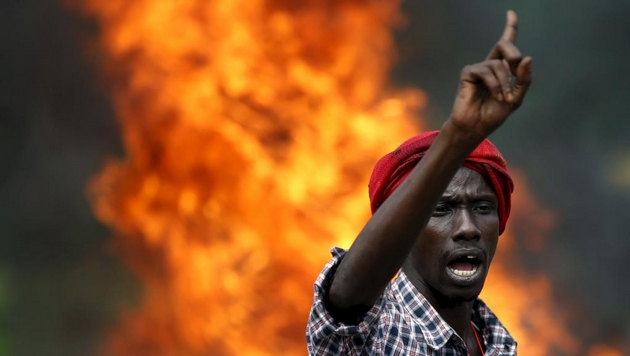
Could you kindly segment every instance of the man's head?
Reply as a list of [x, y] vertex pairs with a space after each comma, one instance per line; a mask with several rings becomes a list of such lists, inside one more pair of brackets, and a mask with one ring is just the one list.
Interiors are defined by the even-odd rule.
[[[368, 186], [372, 213], [376, 211], [380, 206], [404, 180], [424, 155], [437, 136], [440, 131], [430, 131], [413, 137], [402, 144], [395, 150], [381, 158], [375, 166]], [[511, 210], [511, 194], [513, 190], [513, 183], [508, 171], [506, 163], [499, 151], [489, 140], [485, 139], [469, 156], [464, 162], [464, 166], [482, 175], [490, 185], [499, 199], [497, 207], [500, 221], [500, 235], [504, 230]]]
[[[431, 299], [431, 297], [450, 300], [472, 300], [480, 293], [486, 278], [490, 263], [495, 253], [499, 235], [504, 231], [511, 204], [510, 195], [514, 187], [504, 160], [498, 150], [488, 140], [484, 140], [471, 154], [449, 184], [432, 215], [423, 234], [410, 254], [403, 268], [423, 295]], [[424, 155], [439, 132], [435, 131], [416, 136], [402, 144], [398, 149], [382, 158], [374, 168], [369, 187], [373, 213], [401, 183]]]
[[498, 199], [494, 191], [480, 174], [463, 166], [455, 175], [439, 201], [423, 233], [412, 250], [403, 268], [410, 277], [418, 282], [416, 286], [424, 296], [431, 300], [437, 298], [455, 301], [467, 301], [476, 298], [482, 290], [491, 262], [496, 250], [499, 234]]

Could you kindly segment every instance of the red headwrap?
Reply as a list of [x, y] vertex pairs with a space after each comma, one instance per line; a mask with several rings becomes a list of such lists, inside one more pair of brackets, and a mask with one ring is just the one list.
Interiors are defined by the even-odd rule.
[[[438, 131], [431, 131], [416, 136], [406, 141], [394, 151], [381, 158], [375, 166], [368, 186], [372, 213], [383, 203], [404, 180], [419, 161], [424, 155], [439, 133]], [[464, 166], [481, 174], [493, 188], [498, 198], [499, 234], [503, 233], [511, 208], [511, 194], [513, 190], [513, 182], [508, 172], [506, 163], [498, 150], [489, 140], [485, 139], [470, 155], [464, 162]]]

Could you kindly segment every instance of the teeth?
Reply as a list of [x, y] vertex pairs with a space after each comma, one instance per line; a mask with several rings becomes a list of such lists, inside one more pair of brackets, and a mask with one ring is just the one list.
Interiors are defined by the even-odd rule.
[[477, 269], [477, 267], [473, 267], [473, 269], [469, 271], [462, 271], [449, 267], [450, 270], [455, 274], [459, 276], [468, 277], [466, 276], [471, 276], [476, 273]]
[[470, 259], [474, 259], [476, 257], [474, 256], [466, 256], [466, 258]]

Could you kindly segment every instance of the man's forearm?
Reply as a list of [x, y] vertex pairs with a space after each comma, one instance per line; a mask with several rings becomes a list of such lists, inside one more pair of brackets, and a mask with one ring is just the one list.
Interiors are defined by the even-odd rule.
[[426, 154], [405, 180], [381, 206], [360, 233], [338, 268], [329, 293], [329, 299], [337, 308], [344, 309], [359, 305], [372, 305], [388, 283], [401, 267], [413, 246], [426, 226], [438, 201], [454, 175], [472, 150], [483, 140], [459, 131], [447, 122]]

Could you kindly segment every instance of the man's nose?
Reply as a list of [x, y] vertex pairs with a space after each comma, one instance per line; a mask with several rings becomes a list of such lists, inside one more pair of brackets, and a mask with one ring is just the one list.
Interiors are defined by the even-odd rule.
[[471, 240], [480, 239], [481, 233], [478, 227], [473, 213], [467, 209], [459, 209], [456, 215], [454, 223], [455, 223], [455, 230], [453, 236], [454, 240]]

